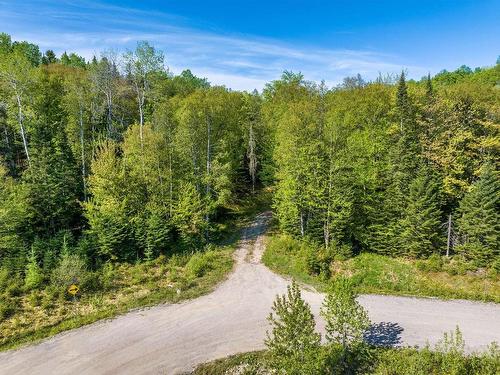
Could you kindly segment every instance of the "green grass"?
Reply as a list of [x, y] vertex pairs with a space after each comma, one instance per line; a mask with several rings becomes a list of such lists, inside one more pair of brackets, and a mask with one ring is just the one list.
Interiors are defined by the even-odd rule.
[[220, 359], [204, 364], [197, 366], [192, 375], [211, 375], [234, 374], [242, 374], [251, 373], [258, 366], [266, 361], [264, 351], [254, 352], [242, 353]]
[[[232, 255], [233, 247], [225, 247], [189, 256], [179, 256], [169, 259], [162, 257], [152, 262], [133, 265], [122, 264], [113, 269], [112, 285], [101, 291], [82, 295], [76, 302], [64, 298], [64, 294], [59, 294], [52, 298], [48, 290], [41, 290], [16, 297], [18, 307], [13, 315], [0, 322], [0, 351], [18, 347], [23, 344], [52, 336], [60, 332], [89, 324], [101, 319], [111, 318], [135, 308], [142, 308], [165, 302], [173, 303], [197, 297], [210, 291], [227, 276], [233, 265]], [[43, 303], [47, 300], [51, 303]]]
[[[322, 256], [322, 251], [307, 243], [296, 240], [288, 236], [275, 234], [269, 237], [267, 247], [263, 257], [263, 263], [276, 272], [294, 277], [302, 282], [312, 285], [321, 291], [325, 289], [331, 278], [337, 275], [351, 276], [358, 293], [386, 294], [431, 297], [438, 297], [446, 299], [464, 299], [486, 301], [500, 303], [500, 277], [493, 272], [473, 271], [465, 264], [456, 259], [449, 260], [438, 258], [432, 258], [426, 261], [420, 261], [389, 257], [368, 253], [364, 253], [346, 260], [335, 260]], [[311, 271], [311, 258], [320, 258], [326, 264], [325, 269], [318, 274]]]

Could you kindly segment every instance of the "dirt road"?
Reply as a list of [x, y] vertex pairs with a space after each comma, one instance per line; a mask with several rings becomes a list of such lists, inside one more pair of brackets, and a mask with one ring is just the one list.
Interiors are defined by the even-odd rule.
[[[263, 249], [263, 235], [270, 213], [265, 213], [258, 216], [253, 225], [246, 229], [240, 246], [235, 254], [237, 262], [234, 272], [212, 293], [197, 299], [174, 305], [162, 305], [140, 311], [134, 311], [110, 321], [103, 321], [58, 335], [37, 345], [23, 348], [19, 350], [0, 353], [0, 374], [170, 374], [176, 374], [188, 371], [197, 364], [238, 352], [262, 349], [267, 325], [266, 319], [276, 294], [285, 292], [287, 281], [269, 270], [259, 262]], [[368, 310], [374, 326], [367, 336], [369, 341], [390, 345], [423, 345], [427, 340], [432, 344], [441, 337], [443, 332], [451, 330], [458, 324], [470, 349], [480, 349], [492, 341], [500, 341], [500, 305], [460, 301], [450, 301], [384, 296], [365, 295], [360, 297], [360, 301]], [[312, 291], [304, 291], [303, 295], [311, 305], [316, 315], [319, 311], [322, 296]], [[318, 318], [318, 329], [323, 329], [323, 322]]]

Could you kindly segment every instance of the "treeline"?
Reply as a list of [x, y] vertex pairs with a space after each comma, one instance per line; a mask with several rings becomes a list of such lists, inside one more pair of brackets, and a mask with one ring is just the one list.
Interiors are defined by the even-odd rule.
[[396, 79], [389, 77], [367, 84], [359, 76], [344, 80], [343, 86], [333, 90], [305, 81], [300, 74], [287, 74], [267, 87], [264, 93], [263, 115], [274, 140], [272, 168], [276, 179], [275, 210], [282, 230], [323, 245], [331, 256], [350, 256], [364, 250], [392, 256], [427, 257], [433, 254], [445, 254], [447, 249], [472, 261], [478, 266], [493, 266], [500, 270], [500, 185], [498, 171], [500, 144], [499, 132], [500, 118], [500, 64], [492, 68], [471, 70], [463, 67], [454, 72], [442, 72], [433, 78], [427, 77], [418, 82], [406, 80], [404, 73]]
[[263, 185], [275, 187], [274, 208], [282, 230], [321, 244], [333, 254], [352, 255], [364, 250], [397, 256], [425, 257], [445, 250], [447, 238], [447, 223], [451, 214], [451, 250], [477, 262], [481, 266], [498, 265], [499, 237], [499, 193], [498, 170], [500, 101], [499, 97], [500, 65], [473, 71], [464, 67], [416, 82], [384, 77], [368, 84], [359, 75], [332, 89], [305, 81], [301, 75], [285, 72], [281, 79], [268, 84], [262, 94], [234, 92], [223, 87], [214, 87], [188, 70], [174, 76], [165, 67], [164, 55], [146, 42], [139, 42], [135, 50], [121, 55], [109, 51], [88, 61], [72, 52], [58, 57], [50, 50], [42, 54], [37, 46], [26, 42], [12, 42], [7, 33], [0, 36], [0, 266], [23, 276], [27, 269], [48, 273], [69, 253], [95, 268], [108, 261], [138, 261], [184, 249], [197, 249], [217, 238], [227, 204]]
[[49, 274], [67, 254], [82, 259], [88, 267], [95, 268], [108, 261], [137, 261], [180, 250], [194, 250], [217, 238], [224, 208], [255, 183], [256, 157], [254, 124], [259, 96], [229, 91], [223, 87], [213, 87], [187, 70], [176, 76], [164, 69], [164, 55], [145, 42], [138, 43], [136, 49], [120, 56], [110, 51], [88, 62], [76, 54], [63, 54], [59, 60], [51, 50], [41, 54], [35, 44], [11, 42], [9, 35], [0, 35], [0, 266], [18, 274]]

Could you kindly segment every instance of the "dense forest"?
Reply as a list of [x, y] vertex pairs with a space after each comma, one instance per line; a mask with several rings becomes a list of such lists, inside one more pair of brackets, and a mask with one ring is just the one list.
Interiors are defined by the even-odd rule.
[[269, 83], [261, 93], [236, 92], [210, 83], [186, 70], [177, 76], [168, 71], [163, 54], [145, 41], [124, 54], [108, 51], [88, 61], [73, 53], [64, 53], [59, 57], [49, 50], [42, 54], [36, 44], [12, 41], [8, 34], [0, 34], [0, 268], [25, 279], [26, 286], [40, 284], [65, 258], [83, 262], [91, 269], [97, 269], [109, 262], [137, 262], [180, 251], [198, 249], [217, 239], [227, 205], [266, 186], [272, 188], [274, 214], [282, 231], [312, 241], [333, 253], [350, 256], [367, 251], [393, 256], [419, 258], [448, 252], [462, 256], [477, 266], [500, 269], [500, 183], [498, 174], [500, 146], [500, 65], [472, 70], [465, 66], [416, 81], [406, 79], [405, 74], [381, 76], [373, 82], [365, 82], [361, 76], [347, 77], [337, 88], [306, 81], [302, 75], [285, 71], [280, 79]]

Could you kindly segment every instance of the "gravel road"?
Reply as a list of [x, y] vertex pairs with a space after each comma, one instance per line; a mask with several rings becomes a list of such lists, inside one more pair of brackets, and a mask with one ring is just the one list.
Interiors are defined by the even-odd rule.
[[[197, 364], [239, 352], [262, 349], [267, 325], [266, 319], [276, 294], [285, 292], [288, 281], [273, 273], [259, 262], [264, 248], [263, 237], [270, 214], [264, 213], [258, 216], [253, 224], [244, 230], [242, 242], [235, 253], [236, 265], [230, 276], [211, 294], [178, 304], [166, 304], [143, 310], [134, 311], [110, 320], [100, 322], [60, 334], [37, 345], [0, 353], [0, 374], [177, 374], [191, 370]], [[389, 345], [424, 345], [427, 341], [434, 344], [443, 334], [459, 325], [469, 350], [480, 350], [493, 341], [500, 341], [500, 305], [456, 300], [452, 301], [373, 295], [362, 295], [359, 300], [368, 310], [373, 326], [366, 338], [373, 342]], [[321, 305], [322, 295], [311, 290], [304, 290], [303, 294], [317, 316]], [[323, 330], [323, 322], [318, 317], [317, 324], [319, 330]]]

